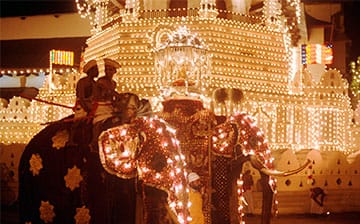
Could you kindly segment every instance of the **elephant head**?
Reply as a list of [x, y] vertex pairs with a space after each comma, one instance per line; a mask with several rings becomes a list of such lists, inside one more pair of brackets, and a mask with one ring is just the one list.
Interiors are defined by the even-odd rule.
[[[275, 170], [273, 164], [273, 159], [271, 155], [271, 151], [261, 130], [257, 127], [255, 122], [252, 117], [245, 113], [239, 113], [227, 118], [226, 121], [215, 127], [212, 138], [212, 146], [213, 153], [223, 157], [229, 158], [232, 162], [233, 173], [230, 182], [237, 184], [236, 179], [239, 178], [242, 166], [244, 162], [249, 161], [253, 167], [259, 171], [261, 175], [261, 180], [263, 191], [262, 224], [270, 223], [273, 194], [276, 181], [274, 180], [274, 176], [286, 176], [295, 174], [306, 168], [310, 164], [310, 160], [300, 167], [294, 170], [284, 172]], [[239, 192], [243, 192], [242, 186], [240, 185], [237, 191]], [[240, 222], [243, 216], [240, 213]]]
[[271, 151], [261, 130], [257, 127], [255, 122], [252, 117], [245, 113], [238, 113], [228, 118], [227, 121], [215, 127], [213, 138], [213, 152], [226, 157], [232, 157], [245, 156], [251, 162], [252, 166], [264, 174], [270, 176], [286, 176], [295, 174], [306, 168], [310, 161], [308, 161], [303, 165], [297, 169], [290, 171], [282, 172], [284, 171], [278, 171], [273, 169]]
[[[160, 189], [167, 193], [168, 208], [177, 216], [178, 222], [183, 223], [187, 223], [187, 197], [186, 190], [187, 188], [184, 158], [180, 151], [179, 146], [174, 134], [175, 130], [171, 129], [165, 122], [159, 119], [143, 117], [144, 118], [137, 118], [130, 124], [123, 125], [105, 130], [99, 137], [99, 148], [100, 158], [104, 168], [110, 173], [114, 174], [121, 178], [133, 178], [137, 176], [145, 185]], [[150, 223], [150, 219], [148, 216], [146, 222]]]

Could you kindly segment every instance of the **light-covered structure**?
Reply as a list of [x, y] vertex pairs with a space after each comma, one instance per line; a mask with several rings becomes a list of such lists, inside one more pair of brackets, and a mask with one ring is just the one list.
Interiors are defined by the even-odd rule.
[[[244, 110], [255, 116], [274, 149], [317, 149], [323, 151], [341, 151], [350, 154], [354, 149], [354, 133], [347, 131], [352, 124], [352, 112], [347, 92], [348, 84], [337, 70], [324, 70], [320, 82], [316, 83], [312, 79], [312, 74], [301, 65], [300, 52], [301, 5], [298, 0], [281, 2], [272, 0], [264, 1], [263, 13], [259, 16], [251, 14], [248, 5], [253, 1], [210, 1], [180, 1], [185, 7], [172, 8], [174, 1], [138, 1], [132, 0], [121, 6], [121, 1], [86, 1], [88, 4], [79, 4], [79, 12], [92, 11], [95, 15], [81, 14], [93, 18], [93, 36], [87, 40], [88, 47], [85, 53], [85, 61], [97, 58], [108, 57], [118, 60], [122, 67], [116, 78], [118, 83], [118, 90], [138, 93], [143, 97], [149, 97], [155, 102], [162, 84], [157, 78], [162, 75], [157, 68], [163, 64], [155, 51], [173, 31], [183, 26], [203, 41], [207, 49], [206, 57], [210, 57], [209, 69], [203, 71], [208, 79], [205, 95], [215, 102], [219, 100], [211, 96], [215, 90], [221, 88], [236, 88], [244, 91], [245, 99], [239, 107], [232, 105], [233, 110]], [[214, 111], [220, 113], [221, 107], [240, 102], [231, 102], [230, 98], [223, 104], [215, 103]], [[184, 51], [184, 58], [193, 56]], [[169, 64], [168, 71], [173, 69]], [[227, 113], [234, 113], [228, 109]]]

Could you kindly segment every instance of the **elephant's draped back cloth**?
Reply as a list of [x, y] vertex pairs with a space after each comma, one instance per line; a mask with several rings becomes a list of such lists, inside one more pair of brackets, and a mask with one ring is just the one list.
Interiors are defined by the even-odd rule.
[[187, 204], [186, 189], [185, 167], [184, 156], [181, 154], [179, 144], [175, 137], [175, 130], [169, 127], [163, 120], [154, 118], [143, 117], [141, 118], [136, 118], [131, 124], [127, 124], [111, 128], [101, 133], [99, 137], [99, 150], [101, 162], [107, 171], [121, 178], [131, 178], [138, 176], [145, 184], [168, 192], [168, 199], [170, 208], [181, 218], [186, 217], [186, 206], [183, 206]]

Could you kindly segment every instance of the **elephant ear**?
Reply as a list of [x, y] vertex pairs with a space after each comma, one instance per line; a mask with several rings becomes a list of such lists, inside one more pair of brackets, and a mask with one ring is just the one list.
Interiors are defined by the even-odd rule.
[[257, 155], [257, 158], [268, 168], [273, 168], [271, 153], [270, 149], [263, 133], [257, 125], [253, 118], [249, 115], [245, 113], [239, 113], [229, 118], [229, 121], [235, 125], [239, 131], [239, 135], [237, 139], [237, 144], [241, 145], [243, 156], [252, 155]]
[[136, 176], [136, 157], [138, 156], [141, 145], [146, 137], [139, 134], [137, 128], [133, 125], [127, 124], [108, 129], [100, 134], [99, 139], [99, 149], [100, 159], [103, 166], [106, 171], [119, 177], [124, 178], [132, 178]]
[[[141, 151], [137, 159], [139, 178], [144, 180], [144, 183], [160, 189], [170, 189], [174, 183], [174, 175], [178, 169], [179, 170], [183, 169], [183, 165], [182, 157], [179, 146], [172, 129], [167, 126], [165, 122], [157, 119], [147, 118], [138, 118], [134, 121], [138, 124], [139, 132], [146, 136], [146, 141], [142, 144]], [[178, 180], [183, 179], [180, 176]]]
[[213, 153], [221, 156], [228, 157], [232, 157], [233, 148], [234, 148], [238, 134], [238, 131], [234, 125], [227, 121], [227, 122], [221, 124], [215, 127], [213, 136], [212, 137]]
[[270, 150], [268, 146], [264, 136], [261, 130], [257, 127], [255, 122], [250, 115], [244, 113], [240, 113], [234, 115], [230, 117], [223, 123], [217, 126], [212, 139], [213, 143], [214, 153], [220, 154], [226, 157], [231, 157], [235, 151], [235, 146], [240, 147], [241, 152], [244, 156], [257, 154], [264, 164], [269, 165], [269, 169], [271, 166], [271, 157]]

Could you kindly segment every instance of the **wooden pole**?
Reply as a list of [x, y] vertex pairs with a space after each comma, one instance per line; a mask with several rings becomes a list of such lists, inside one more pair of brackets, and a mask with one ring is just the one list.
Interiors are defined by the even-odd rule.
[[34, 100], [44, 103], [56, 106], [65, 107], [63, 108], [73, 109], [73, 106], [70, 106], [66, 105], [53, 102], [45, 100], [44, 100], [37, 98], [34, 97], [34, 98], [27, 96], [23, 94], [20, 94], [19, 96], [30, 100]]

